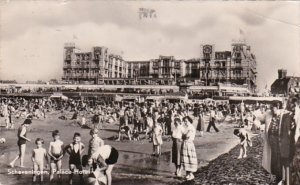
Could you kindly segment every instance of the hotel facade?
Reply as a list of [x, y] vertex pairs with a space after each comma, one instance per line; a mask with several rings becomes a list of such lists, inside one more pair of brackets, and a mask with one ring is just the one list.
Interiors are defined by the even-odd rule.
[[159, 56], [157, 58], [141, 61], [126, 61], [120, 56], [109, 52], [108, 48], [102, 47], [94, 47], [88, 52], [81, 52], [73, 43], [65, 44], [64, 51], [63, 81], [73, 84], [129, 85], [157, 85], [200, 86], [216, 86], [222, 84], [225, 86], [244, 86], [252, 92], [255, 90], [257, 73], [256, 66], [256, 57], [251, 51], [251, 47], [243, 42], [233, 42], [229, 51], [215, 51], [214, 45], [202, 45], [200, 51], [198, 58], [188, 59], [177, 59], [173, 56]]

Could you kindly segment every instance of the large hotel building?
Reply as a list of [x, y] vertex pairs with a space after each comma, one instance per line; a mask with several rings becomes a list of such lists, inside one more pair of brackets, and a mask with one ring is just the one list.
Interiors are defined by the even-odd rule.
[[143, 61], [125, 61], [121, 56], [110, 53], [106, 47], [93, 47], [90, 52], [82, 52], [76, 48], [74, 43], [65, 43], [64, 50], [63, 81], [75, 84], [95, 84], [118, 85], [168, 85], [215, 86], [219, 84], [223, 84], [229, 86], [243, 86], [253, 92], [256, 86], [256, 60], [255, 56], [251, 51], [251, 47], [243, 42], [236, 42], [231, 45], [231, 49], [227, 51], [215, 51], [214, 45], [202, 45], [199, 58], [179, 60], [172, 56], [160, 56], [155, 59], [151, 59]]

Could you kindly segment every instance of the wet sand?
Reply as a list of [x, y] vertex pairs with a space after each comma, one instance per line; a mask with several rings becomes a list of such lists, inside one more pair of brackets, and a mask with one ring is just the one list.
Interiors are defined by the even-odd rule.
[[[105, 143], [113, 146], [119, 150], [120, 154], [118, 162], [115, 166], [113, 172], [113, 185], [140, 184], [163, 184], [175, 184], [184, 181], [183, 179], [177, 179], [173, 174], [175, 168], [171, 161], [171, 149], [172, 143], [170, 139], [164, 137], [164, 142], [162, 148], [162, 156], [159, 158], [151, 156], [152, 152], [152, 143], [149, 143], [148, 140], [134, 141], [125, 140], [120, 142], [111, 139], [117, 135], [118, 124], [106, 124], [104, 128], [100, 133], [100, 137], [104, 139]], [[8, 130], [1, 126], [0, 136], [6, 138], [7, 142], [0, 145], [0, 183], [13, 185], [18, 184], [31, 184], [32, 175], [28, 174], [16, 175], [11, 175], [8, 170], [17, 169], [28, 171], [32, 170], [31, 151], [35, 146], [33, 141], [39, 136], [45, 140], [44, 148], [48, 149], [49, 143], [52, 139], [51, 135], [51, 131], [58, 129], [60, 131], [61, 139], [65, 144], [71, 143], [74, 132], [80, 132], [82, 136], [82, 141], [87, 147], [89, 138], [89, 129], [85, 129], [81, 128], [70, 120], [62, 120], [56, 119], [61, 115], [58, 113], [52, 113], [44, 120], [34, 120], [30, 131], [27, 135], [33, 142], [27, 143], [24, 169], [19, 168], [19, 161], [16, 162], [16, 167], [11, 169], [8, 165], [11, 160], [16, 156], [18, 151], [16, 143], [17, 142], [16, 135], [17, 130]], [[227, 152], [238, 143], [238, 139], [233, 134], [233, 124], [227, 123], [217, 124], [220, 130], [219, 134], [212, 131], [209, 133], [205, 133], [204, 137], [199, 137], [199, 133], [196, 135], [195, 144], [197, 152], [199, 167], [206, 166], [208, 162], [216, 158], [220, 155]], [[68, 156], [63, 157], [63, 169], [68, 169]], [[67, 184], [68, 175], [63, 175], [63, 180], [61, 184]], [[15, 120], [17, 129], [24, 119]], [[48, 175], [45, 175], [45, 182], [42, 184], [48, 184]], [[76, 184], [78, 177], [75, 175], [73, 184]]]

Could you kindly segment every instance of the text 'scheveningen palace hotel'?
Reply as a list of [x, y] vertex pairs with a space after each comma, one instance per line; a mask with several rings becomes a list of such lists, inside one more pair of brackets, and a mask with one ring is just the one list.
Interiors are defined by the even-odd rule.
[[214, 91], [219, 93], [219, 95], [227, 95], [239, 93], [249, 93], [254, 92], [256, 85], [256, 57], [251, 51], [251, 47], [244, 42], [233, 42], [230, 50], [226, 51], [215, 51], [214, 45], [202, 45], [198, 58], [188, 59], [177, 59], [173, 56], [160, 56], [156, 58], [143, 61], [126, 61], [120, 56], [109, 52], [108, 48], [104, 47], [94, 47], [88, 52], [82, 52], [76, 47], [74, 43], [65, 43], [64, 50], [63, 81], [70, 84], [90, 84], [123, 86], [126, 85], [136, 86], [151, 85], [176, 86], [194, 91]]

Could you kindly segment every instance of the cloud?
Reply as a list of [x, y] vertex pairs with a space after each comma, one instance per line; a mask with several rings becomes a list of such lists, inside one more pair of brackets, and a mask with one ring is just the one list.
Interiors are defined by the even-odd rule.
[[[41, 79], [60, 78], [62, 74], [62, 68], [63, 44], [70, 41], [75, 42], [77, 46], [86, 51], [90, 50], [92, 46], [107, 46], [112, 52], [124, 53], [123, 57], [127, 60], [144, 60], [156, 58], [160, 55], [173, 55], [179, 59], [186, 59], [200, 57], [200, 44], [210, 43], [215, 45], [216, 50], [231, 50], [231, 41], [240, 37], [239, 30], [242, 29], [247, 40], [257, 58], [258, 68], [258, 80], [259, 86], [264, 87], [266, 83], [270, 85], [277, 75], [277, 68], [287, 68], [290, 75], [294, 74], [300, 76], [300, 69], [294, 66], [299, 66], [300, 56], [299, 27], [294, 25], [299, 23], [299, 3], [283, 2], [226, 2], [190, 1], [186, 2], [176, 1], [153, 2], [147, 1], [140, 2], [130, 1], [115, 2], [101, 1], [79, 1], [60, 3], [53, 1], [14, 1], [1, 6], [1, 46], [0, 50], [1, 60], [1, 78], [10, 79], [16, 79], [20, 81]], [[140, 19], [138, 14], [139, 8], [146, 8], [155, 9], [158, 18], [148, 19]]]

